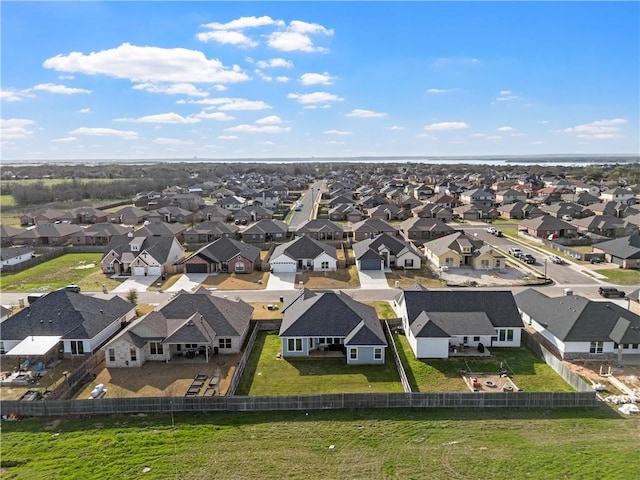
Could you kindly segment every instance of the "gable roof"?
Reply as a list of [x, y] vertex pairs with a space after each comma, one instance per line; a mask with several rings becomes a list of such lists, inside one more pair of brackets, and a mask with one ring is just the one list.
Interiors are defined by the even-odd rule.
[[[143, 252], [146, 252], [161, 264], [165, 264], [168, 260], [169, 255], [174, 242], [181, 246], [174, 237], [140, 237], [118, 236], [113, 236], [105, 248], [103, 258], [113, 250], [116, 254], [116, 258], [121, 259], [125, 256], [130, 256], [132, 260], [137, 257]], [[139, 251], [131, 251], [131, 243], [139, 244]]]
[[253, 262], [260, 256], [260, 249], [254, 246], [232, 239], [223, 237], [203, 247], [184, 260], [187, 262], [194, 257], [198, 256], [208, 261], [221, 262], [226, 262], [239, 255]]
[[303, 235], [289, 242], [277, 246], [273, 252], [271, 258], [274, 259], [284, 254], [293, 259], [313, 259], [317, 257], [323, 252], [335, 259], [337, 259], [336, 248], [332, 246]]
[[593, 247], [599, 250], [601, 250], [616, 257], [624, 259], [640, 259], [640, 233], [616, 239], [595, 244]]
[[401, 255], [404, 252], [412, 252], [420, 256], [420, 254], [415, 250], [411, 244], [404, 242], [385, 233], [372, 238], [367, 239], [354, 243], [352, 246], [354, 252], [354, 256], [358, 259], [365, 259], [368, 252], [374, 252], [379, 256], [380, 249], [384, 247], [389, 250], [391, 254], [397, 257]]

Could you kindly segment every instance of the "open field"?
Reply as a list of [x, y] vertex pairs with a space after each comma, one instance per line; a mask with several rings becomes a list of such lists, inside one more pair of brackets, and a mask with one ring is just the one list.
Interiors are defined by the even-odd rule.
[[[640, 270], [616, 269], [597, 269], [597, 273], [601, 274], [607, 277], [610, 282], [620, 285], [629, 285], [635, 288], [640, 284]], [[628, 290], [627, 293], [631, 293]]]
[[434, 359], [422, 360], [416, 359], [404, 335], [394, 335], [394, 341], [413, 391], [428, 392], [439, 392], [443, 391], [456, 392], [470, 391], [461, 376], [461, 370], [489, 373], [495, 373], [499, 371], [501, 362], [514, 382], [521, 390], [545, 392], [562, 391], [574, 391], [571, 387], [546, 364], [526, 347], [514, 348], [491, 348], [492, 357], [454, 357], [447, 359]]
[[292, 359], [277, 358], [277, 354], [281, 351], [281, 341], [277, 334], [273, 333], [260, 332], [237, 390], [236, 395], [279, 395], [337, 393], [382, 392], [403, 392], [393, 360], [387, 355], [385, 366], [376, 365], [348, 366], [344, 357], [336, 358], [320, 358], [320, 357]]
[[640, 416], [622, 419], [615, 411], [602, 407], [594, 409], [521, 410], [422, 409], [342, 410], [301, 412], [213, 413], [161, 415], [118, 415], [97, 417], [30, 419], [2, 424], [2, 476], [7, 479], [94, 478], [204, 479], [217, 478], [250, 479], [301, 479], [318, 478], [381, 479], [385, 478], [412, 479], [490, 478], [494, 480], [531, 478], [540, 479], [604, 479], [637, 478], [640, 474], [640, 452], [637, 447]]
[[301, 273], [296, 274], [295, 283], [297, 286], [301, 280], [305, 288], [313, 289], [339, 289], [358, 288], [360, 285], [356, 265], [352, 265], [348, 267], [331, 272], [322, 271]]
[[0, 209], [8, 207], [12, 207], [16, 205], [15, 199], [14, 199], [12, 195], [8, 195], [4, 194], [0, 196]]
[[228, 274], [220, 273], [222, 274], [208, 276], [201, 285], [205, 287], [214, 287], [220, 290], [258, 290], [266, 288], [269, 272], [261, 272], [257, 271], [246, 274], [235, 274], [237, 273]]
[[441, 282], [431, 270], [428, 266], [423, 265], [421, 269], [411, 270], [405, 270], [395, 269], [390, 273], [386, 274], [387, 281], [390, 287], [395, 288], [395, 282], [399, 281], [399, 288], [407, 288], [416, 283], [419, 283], [428, 287], [440, 287], [444, 285]]
[[72, 284], [78, 284], [83, 291], [101, 291], [103, 283], [110, 290], [118, 286], [119, 282], [108, 277], [102, 273], [99, 262], [103, 254], [95, 253], [77, 253], [63, 255], [31, 268], [14, 274], [5, 274], [0, 277], [0, 291], [35, 291], [48, 292]]

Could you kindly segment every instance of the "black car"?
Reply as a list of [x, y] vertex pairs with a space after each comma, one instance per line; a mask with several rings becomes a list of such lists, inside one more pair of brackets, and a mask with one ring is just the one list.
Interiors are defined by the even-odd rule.
[[520, 256], [520, 258], [521, 260], [528, 264], [535, 264], [536, 262], [536, 258], [529, 254], [524, 254]]
[[610, 287], [600, 287], [598, 291], [600, 295], [606, 298], [613, 297], [624, 298], [627, 294], [623, 291], [621, 291], [616, 288]]

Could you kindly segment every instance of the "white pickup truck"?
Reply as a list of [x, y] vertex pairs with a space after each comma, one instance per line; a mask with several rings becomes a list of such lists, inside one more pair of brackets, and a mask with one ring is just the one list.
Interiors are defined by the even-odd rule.
[[508, 253], [513, 256], [518, 257], [523, 254], [522, 250], [521, 249], [517, 247], [513, 247], [508, 250]]

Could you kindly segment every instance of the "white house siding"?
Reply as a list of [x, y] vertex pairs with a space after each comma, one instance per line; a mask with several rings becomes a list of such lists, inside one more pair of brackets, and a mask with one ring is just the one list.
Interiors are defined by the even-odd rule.
[[[105, 348], [105, 360], [107, 368], [117, 368], [140, 367], [145, 363], [146, 359], [144, 349], [139, 349], [127, 341], [122, 339], [116, 339]], [[137, 358], [136, 362], [131, 362], [130, 357], [131, 348], [135, 348], [137, 353]], [[115, 361], [110, 361], [109, 349], [114, 349], [115, 357]]]
[[[414, 348], [414, 353], [417, 358], [448, 358], [449, 354], [449, 338], [416, 338], [416, 348]], [[411, 333], [410, 336], [414, 336]]]
[[[397, 258], [396, 262], [396, 266], [409, 269], [421, 269], [421, 258], [419, 255], [409, 252], [408, 252], [403, 255]], [[413, 260], [413, 266], [409, 267], [410, 266], [405, 266], [405, 260]]]
[[[496, 333], [497, 340], [494, 340], [490, 345], [494, 347], [519, 347], [521, 344], [521, 328], [513, 328], [505, 328], [497, 329], [497, 335]], [[505, 340], [500, 342], [500, 337], [499, 330], [513, 330], [513, 340], [511, 341], [506, 340], [507, 336], [506, 337], [507, 333], [505, 331]]]
[[3, 261], [0, 265], [0, 269], [4, 266], [8, 266], [13, 265], [29, 260], [33, 258], [33, 252], [29, 252], [12, 258], [9, 258]]
[[71, 346], [71, 342], [82, 342], [84, 355], [92, 353], [91, 346], [91, 340], [69, 339], [63, 341], [63, 346], [64, 354], [72, 355]]
[[[313, 266], [314, 270], [319, 271], [335, 271], [337, 267], [337, 260], [334, 258], [323, 252], [317, 257], [313, 261]], [[328, 262], [328, 268], [322, 269], [322, 262]]]
[[91, 351], [96, 349], [117, 333], [120, 329], [121, 321], [122, 320], [118, 319], [113, 322], [106, 328], [90, 340]]
[[301, 337], [282, 337], [282, 351], [283, 357], [307, 357], [309, 354], [309, 344], [311, 339], [307, 338], [301, 338], [302, 341], [302, 351], [289, 351], [288, 346], [288, 342], [289, 338], [299, 338]]
[[278, 257], [270, 260], [270, 266], [272, 271], [278, 273], [286, 272], [289, 273], [295, 273], [297, 269], [297, 261], [285, 255], [282, 255]]
[[[385, 360], [385, 347], [362, 346], [352, 347], [347, 346], [346, 349], [347, 364], [352, 365], [380, 364], [384, 364]], [[374, 359], [374, 348], [381, 348], [381, 359], [378, 360]], [[350, 354], [350, 348], [357, 348], [357, 359], [351, 359]]]

